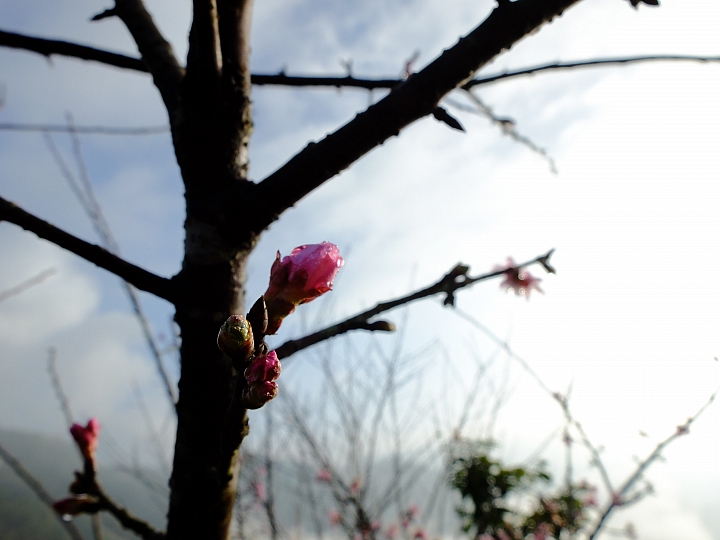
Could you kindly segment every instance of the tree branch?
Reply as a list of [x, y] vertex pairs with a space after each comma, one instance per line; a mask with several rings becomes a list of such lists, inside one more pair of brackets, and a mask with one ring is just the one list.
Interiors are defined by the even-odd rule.
[[53, 55], [65, 56], [98, 62], [117, 67], [143, 72], [149, 71], [143, 60], [91, 47], [64, 41], [39, 38], [0, 30], [0, 46], [26, 50], [38, 53], [48, 58]]
[[168, 126], [130, 127], [94, 126], [77, 126], [71, 127], [67, 125], [47, 124], [4, 123], [3, 123], [0, 123], [0, 131], [38, 132], [53, 133], [51, 132], [62, 133], [92, 134], [109, 135], [155, 135], [168, 133], [170, 130]]
[[[720, 62], [720, 56], [676, 55], [646, 55], [638, 56], [593, 59], [570, 62], [557, 62], [509, 71], [494, 75], [481, 76], [473, 79], [461, 87], [467, 89], [508, 79], [526, 76], [545, 71], [554, 70], [565, 70], [579, 68], [664, 61], [699, 62], [703, 63], [712, 62]], [[343, 76], [310, 76], [306, 75], [288, 76], [283, 72], [276, 74], [254, 74], [251, 81], [255, 85], [271, 85], [297, 87], [312, 87], [359, 88], [368, 90], [383, 89], [392, 89], [403, 83], [407, 79], [397, 78], [376, 79], [372, 78], [358, 78], [351, 75]]]
[[369, 322], [370, 319], [384, 312], [415, 301], [442, 293], [446, 295], [444, 305], [454, 305], [454, 295], [456, 291], [482, 281], [505, 274], [510, 270], [517, 270], [538, 263], [542, 265], [548, 272], [555, 272], [549, 264], [549, 260], [555, 249], [513, 268], [506, 268], [474, 277], [466, 276], [470, 268], [459, 263], [436, 283], [397, 299], [379, 303], [374, 307], [338, 323], [296, 340], [290, 340], [275, 349], [278, 358], [284, 359], [301, 350], [328, 339], [352, 330], [385, 331], [394, 331], [394, 325], [385, 321]]
[[7, 221], [15, 224], [26, 230], [34, 233], [38, 236], [74, 253], [92, 263], [111, 272], [140, 289], [172, 302], [174, 301], [172, 280], [160, 277], [134, 265], [114, 255], [100, 247], [82, 240], [36, 217], [20, 208], [16, 205], [0, 197], [0, 221]]
[[637, 469], [630, 476], [620, 488], [616, 494], [619, 498], [619, 501], [614, 497], [606, 509], [601, 515], [598, 520], [595, 527], [589, 535], [587, 540], [594, 540], [603, 528], [605, 522], [616, 507], [634, 502], [643, 496], [639, 493], [629, 499], [623, 499], [637, 482], [642, 478], [643, 474], [652, 463], [660, 458], [663, 450], [676, 439], [689, 433], [690, 427], [700, 416], [714, 401], [720, 390], [716, 390], [707, 401], [694, 415], [690, 417], [682, 424], [678, 425], [673, 433], [664, 440], [657, 444], [655, 448], [645, 459], [638, 463]]
[[648, 55], [644, 56], [623, 57], [585, 60], [573, 62], [563, 62], [549, 63], [527, 68], [505, 72], [497, 75], [481, 77], [468, 82], [463, 88], [471, 88], [475, 86], [487, 84], [510, 78], [531, 75], [539, 72], [551, 70], [563, 70], [588, 67], [598, 67], [610, 65], [653, 62], [656, 61], [689, 61], [705, 63], [710, 62], [720, 62], [720, 56], [671, 55]]
[[[73, 57], [146, 73], [150, 72], [141, 58], [136, 58], [96, 48], [59, 40], [44, 39], [0, 30], [0, 46], [15, 48], [36, 52], [47, 57], [54, 55]], [[556, 62], [474, 78], [462, 87], [467, 89], [509, 79], [536, 74], [544, 71], [565, 70], [581, 68], [654, 62], [698, 62], [703, 63], [720, 62], [720, 56], [680, 55], [646, 55], [625, 57], [590, 59], [572, 62]], [[276, 74], [251, 74], [251, 84], [259, 86], [358, 88], [367, 90], [392, 89], [404, 83], [406, 79], [400, 78], [360, 78], [349, 75], [345, 76], [305, 75], [289, 76], [284, 71]]]
[[258, 234], [279, 217], [281, 213], [326, 181], [339, 173], [365, 154], [415, 121], [433, 112], [442, 98], [457, 87], [461, 87], [471, 79], [477, 70], [527, 35], [553, 19], [579, 0], [524, 0], [520, 2], [504, 3], [495, 9], [483, 23], [420, 72], [409, 78], [386, 97], [357, 116], [350, 122], [318, 143], [312, 143], [277, 171], [257, 185], [242, 214], [246, 217], [245, 227]]
[[41, 283], [50, 276], [56, 273], [58, 269], [51, 267], [21, 283], [9, 289], [0, 291], [0, 302], [2, 302], [25, 291], [34, 286]]
[[0, 457], [36, 495], [44, 504], [50, 508], [63, 526], [70, 537], [74, 540], [84, 540], [76, 526], [72, 523], [63, 521], [59, 515], [52, 509], [55, 500], [47, 491], [44, 487], [22, 464], [22, 463], [0, 444]]
[[137, 45], [143, 60], [153, 78], [154, 83], [160, 92], [169, 114], [171, 125], [175, 125], [180, 109], [180, 84], [184, 76], [185, 72], [178, 62], [171, 45], [160, 32], [141, 0], [116, 0], [112, 13], [121, 19], [130, 32]]
[[133, 532], [145, 540], [164, 540], [165, 534], [156, 530], [149, 524], [133, 515], [123, 507], [116, 503], [100, 489], [95, 493], [99, 500], [100, 508], [112, 514], [123, 527]]

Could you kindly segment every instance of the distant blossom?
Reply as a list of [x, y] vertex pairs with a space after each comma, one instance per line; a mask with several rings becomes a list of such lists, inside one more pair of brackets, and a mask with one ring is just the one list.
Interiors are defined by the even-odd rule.
[[342, 520], [341, 516], [339, 512], [335, 510], [330, 510], [328, 513], [328, 518], [331, 524], [335, 526], [339, 525], [340, 524]]
[[506, 270], [503, 281], [500, 283], [500, 287], [507, 290], [511, 290], [518, 296], [524, 295], [529, 300], [530, 293], [533, 289], [543, 294], [543, 292], [539, 285], [542, 280], [533, 276], [526, 269], [517, 269], [515, 261], [510, 257], [508, 257], [505, 266], [495, 265], [492, 270], [494, 272]]
[[326, 469], [322, 469], [317, 472], [315, 479], [319, 482], [329, 484], [332, 480], [332, 476], [331, 472]]

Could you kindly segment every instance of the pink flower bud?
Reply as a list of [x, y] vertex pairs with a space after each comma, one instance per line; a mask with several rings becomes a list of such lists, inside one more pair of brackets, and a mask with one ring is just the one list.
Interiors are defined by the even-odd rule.
[[283, 319], [288, 315], [293, 312], [296, 306], [310, 301], [331, 290], [333, 281], [339, 269], [344, 263], [337, 246], [327, 242], [319, 244], [306, 245], [295, 248], [290, 254], [281, 260], [279, 251], [272, 266], [269, 286], [264, 295], [267, 305], [269, 321], [266, 334], [272, 334], [276, 333]]
[[278, 385], [273, 381], [264, 381], [250, 386], [249, 386], [244, 398], [244, 403], [247, 408], [252, 409], [256, 409], [260, 408], [268, 402], [276, 397], [278, 392]]
[[220, 329], [217, 340], [218, 347], [226, 354], [232, 358], [241, 362], [245, 362], [254, 353], [254, 343], [253, 332], [250, 323], [241, 315], [231, 315], [223, 324]]
[[84, 427], [78, 424], [73, 424], [70, 429], [71, 434], [79, 448], [85, 460], [94, 460], [95, 452], [98, 444], [98, 440], [100, 425], [96, 418], [91, 418], [86, 427]]
[[275, 350], [269, 352], [266, 356], [260, 356], [255, 358], [250, 365], [245, 370], [244, 375], [250, 386], [263, 382], [268, 382], [276, 380], [279, 376], [281, 372], [281, 365]]
[[57, 513], [63, 516], [75, 516], [84, 512], [93, 513], [98, 511], [98, 505], [99, 501], [97, 497], [85, 494], [80, 494], [72, 497], [56, 501], [52, 506]]

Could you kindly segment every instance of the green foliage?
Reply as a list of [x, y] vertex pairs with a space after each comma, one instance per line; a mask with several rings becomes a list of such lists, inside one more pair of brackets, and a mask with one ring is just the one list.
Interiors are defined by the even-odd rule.
[[[542, 463], [533, 469], [520, 467], [510, 468], [489, 456], [494, 444], [490, 442], [459, 439], [452, 445], [449, 463], [449, 484], [462, 495], [463, 503], [455, 509], [462, 520], [462, 530], [475, 538], [489, 538], [503, 540], [521, 540], [527, 538], [542, 540], [569, 536], [578, 531], [584, 522], [584, 510], [586, 506], [582, 498], [591, 488], [585, 484], [578, 486], [570, 486], [556, 496], [539, 496], [528, 493], [530, 489], [551, 481], [550, 477], [543, 469]], [[532, 508], [530, 513], [518, 510], [521, 495], [531, 499], [532, 503], [523, 505]]]

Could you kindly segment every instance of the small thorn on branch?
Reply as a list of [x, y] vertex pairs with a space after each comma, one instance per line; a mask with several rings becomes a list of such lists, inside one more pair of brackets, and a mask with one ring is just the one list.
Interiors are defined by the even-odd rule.
[[90, 19], [92, 21], [97, 21], [115, 16], [117, 16], [117, 12], [115, 8], [109, 8], [100, 13], [97, 14]]
[[437, 107], [432, 113], [434, 118], [444, 123], [452, 128], [460, 131], [465, 132], [464, 128], [459, 121], [449, 114], [445, 109], [441, 107]]

